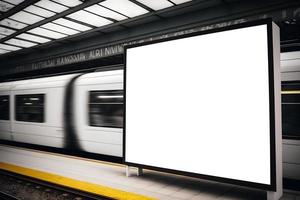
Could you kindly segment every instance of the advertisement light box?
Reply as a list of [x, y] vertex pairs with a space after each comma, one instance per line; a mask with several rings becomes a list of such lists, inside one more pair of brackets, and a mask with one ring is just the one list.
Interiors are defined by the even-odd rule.
[[126, 97], [125, 109], [124, 146], [124, 160], [127, 165], [159, 170], [181, 174], [245, 185], [250, 184], [263, 188], [267, 188], [274, 184], [273, 169], [274, 165], [273, 154], [275, 146], [274, 133], [274, 100], [272, 95], [274, 92], [272, 51], [272, 24], [264, 23], [256, 25], [231, 27], [203, 34], [195, 34], [169, 40], [126, 47], [125, 87]]

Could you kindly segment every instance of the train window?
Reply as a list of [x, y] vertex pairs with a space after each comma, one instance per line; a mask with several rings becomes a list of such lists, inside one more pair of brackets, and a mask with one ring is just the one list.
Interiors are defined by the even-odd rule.
[[107, 127], [122, 128], [123, 126], [123, 91], [121, 90], [115, 90], [111, 91], [91, 91], [89, 94], [89, 126], [103, 127]]
[[10, 119], [9, 110], [9, 96], [7, 95], [4, 95], [0, 96], [0, 120], [8, 120]]
[[300, 87], [300, 83], [283, 83], [282, 86], [282, 130], [283, 138], [286, 139], [300, 139]]
[[45, 95], [43, 94], [31, 94], [27, 95], [16, 95], [16, 99], [15, 103], [16, 111], [15, 109], [16, 120], [19, 121], [31, 122], [42, 123], [44, 122], [44, 103]]

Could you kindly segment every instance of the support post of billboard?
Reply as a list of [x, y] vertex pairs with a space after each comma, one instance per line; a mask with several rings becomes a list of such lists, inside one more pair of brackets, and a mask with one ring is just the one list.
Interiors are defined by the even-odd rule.
[[[143, 173], [143, 168], [139, 167], [137, 168], [136, 169], [136, 176], [141, 176]], [[130, 170], [130, 166], [126, 165], [128, 166], [125, 167], [126, 177], [130, 177], [131, 175]]]
[[282, 123], [281, 116], [282, 118], [281, 111], [281, 88], [280, 55], [280, 31], [278, 26], [273, 23], [272, 25], [273, 39], [273, 52], [274, 74], [274, 89], [275, 111], [275, 140], [276, 140], [275, 144], [276, 148], [275, 147], [276, 161], [276, 191], [268, 191], [267, 194], [267, 199], [270, 200], [279, 200], [283, 193], [283, 188], [282, 181], [283, 177], [282, 170]]

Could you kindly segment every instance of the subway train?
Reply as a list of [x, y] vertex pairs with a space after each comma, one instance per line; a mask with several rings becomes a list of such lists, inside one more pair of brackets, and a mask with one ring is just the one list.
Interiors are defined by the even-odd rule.
[[75, 152], [88, 152], [110, 156], [122, 157], [123, 97], [123, 70], [112, 70], [110, 71], [65, 75], [3, 83], [0, 84], [0, 140], [9, 141], [65, 149]]
[[[284, 178], [292, 180], [300, 180], [300, 115], [300, 50], [295, 52], [291, 52], [281, 53], [281, 68], [282, 90], [282, 124], [283, 146], [283, 174]], [[298, 188], [299, 191], [299, 185]]]
[[[69, 152], [84, 152], [118, 158], [121, 163], [123, 137], [122, 133], [123, 123], [123, 69], [98, 72], [73, 74], [26, 80], [12, 82], [0, 83], [0, 140], [6, 142], [12, 142], [16, 145], [28, 144], [33, 145], [39, 145], [36, 147], [49, 147], [59, 149], [69, 150]], [[282, 79], [282, 94], [283, 160], [283, 172], [285, 178], [296, 180], [300, 180], [300, 61], [300, 52], [281, 53]]]

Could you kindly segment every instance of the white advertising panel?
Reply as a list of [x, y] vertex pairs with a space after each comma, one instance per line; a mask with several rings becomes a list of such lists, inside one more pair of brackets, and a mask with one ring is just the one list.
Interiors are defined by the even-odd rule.
[[267, 24], [254, 26], [194, 36], [135, 47], [129, 47], [126, 51], [126, 83], [125, 163], [168, 169], [177, 171], [269, 185], [271, 184], [271, 159], [269, 79], [268, 37]]

